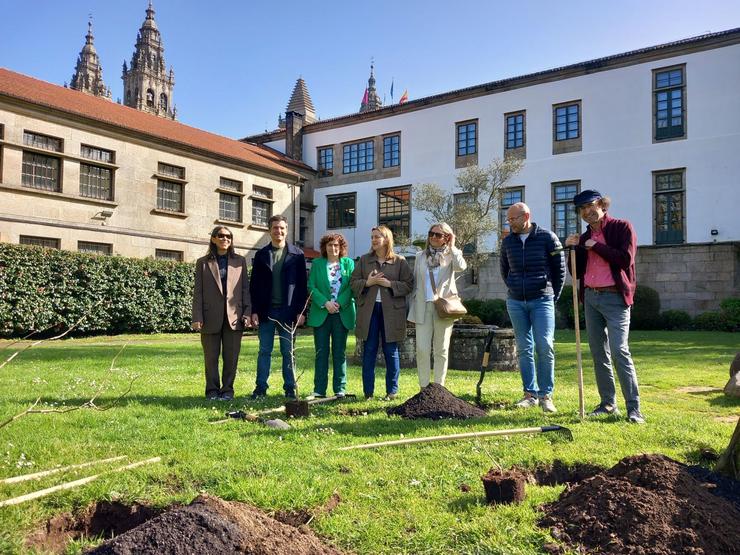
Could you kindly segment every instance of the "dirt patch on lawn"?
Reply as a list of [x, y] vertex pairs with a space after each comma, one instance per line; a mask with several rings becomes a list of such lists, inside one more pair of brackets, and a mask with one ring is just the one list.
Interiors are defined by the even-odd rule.
[[[85, 520], [85, 513], [75, 519], [68, 514], [52, 519], [47, 527], [59, 529], [57, 534], [40, 534], [27, 540], [28, 547], [48, 552], [63, 553], [66, 543], [74, 537], [101, 535], [112, 538], [84, 553], [99, 555], [167, 554], [174, 555], [201, 553], [214, 555], [243, 553], [253, 555], [284, 554], [307, 555], [340, 555], [344, 552], [320, 540], [306, 524], [315, 514], [332, 510], [339, 502], [339, 495], [333, 495], [327, 504], [313, 512], [307, 511], [286, 512], [282, 516], [294, 525], [285, 524], [254, 507], [238, 502], [228, 502], [209, 495], [201, 495], [188, 506], [175, 506], [163, 512], [139, 507], [136, 511], [119, 510], [119, 520], [110, 512], [109, 520], [99, 519], [99, 528], [89, 526], [75, 535], [70, 532], [71, 524]], [[92, 505], [86, 512], [98, 513], [103, 504]]]
[[720, 392], [723, 390], [720, 388], [705, 386], [685, 386], [683, 387], [676, 388], [676, 391], [683, 393], [701, 393], [716, 392]]
[[485, 411], [455, 396], [443, 386], [435, 383], [431, 383], [414, 396], [398, 406], [387, 408], [388, 415], [398, 415], [404, 418], [413, 419], [435, 419], [456, 418], [461, 419], [478, 418], [488, 416]]
[[521, 471], [529, 474], [536, 483], [541, 486], [553, 486], [563, 484], [573, 484], [578, 483], [595, 475], [603, 471], [605, 468], [588, 463], [576, 463], [569, 465], [558, 459], [554, 461], [551, 465], [541, 465], [530, 471], [522, 468]]
[[738, 421], [739, 416], [718, 416], [720, 417], [715, 417], [715, 420], [719, 422], [730, 424], [736, 424]]
[[696, 479], [687, 466], [661, 455], [639, 455], [624, 459], [611, 468], [566, 489], [558, 500], [543, 506], [546, 515], [538, 524], [551, 528], [552, 536], [578, 549], [580, 545], [588, 551], [614, 555], [627, 553], [658, 554], [690, 553], [694, 554], [737, 553], [740, 545], [740, 511], [728, 500], [718, 495], [723, 486]]

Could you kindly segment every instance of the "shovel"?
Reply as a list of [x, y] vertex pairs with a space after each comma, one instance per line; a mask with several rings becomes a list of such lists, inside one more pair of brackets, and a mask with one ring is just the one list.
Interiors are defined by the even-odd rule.
[[579, 418], [583, 421], [585, 414], [584, 391], [581, 347], [580, 330], [580, 324], [578, 300], [578, 281], [576, 271], [576, 257], [575, 248], [570, 248], [570, 259], [572, 282], [572, 289], [574, 316], [575, 321], [574, 323], [576, 343], [577, 368], [578, 376], [579, 400]]
[[357, 445], [339, 448], [337, 450], [344, 451], [358, 449], [370, 449], [380, 447], [430, 442], [455, 440], [481, 437], [522, 434], [543, 433], [553, 432], [559, 435], [560, 437], [569, 441], [573, 441], [573, 436], [570, 429], [559, 425], [553, 425], [549, 426], [485, 431], [436, 436], [404, 439], [374, 443]]
[[480, 376], [476, 386], [476, 405], [482, 406], [482, 392], [481, 388], [486, 372], [490, 356], [490, 351], [495, 334], [494, 330], [491, 329], [486, 338], [484, 346], [480, 371]]

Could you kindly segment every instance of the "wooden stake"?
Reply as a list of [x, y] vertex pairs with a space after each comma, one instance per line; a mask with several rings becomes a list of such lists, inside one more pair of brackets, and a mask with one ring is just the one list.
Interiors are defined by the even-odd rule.
[[[102, 473], [66, 483], [65, 483], [17, 497], [2, 501], [0, 501], [0, 507], [15, 505], [31, 500], [46, 496], [59, 491], [70, 489], [90, 483], [106, 473]], [[152, 458], [130, 464], [113, 470], [110, 472], [120, 472], [132, 469], [144, 465], [159, 462], [162, 457], [154, 457]]]
[[64, 467], [56, 468], [31, 474], [23, 475], [0, 480], [0, 483], [7, 484], [17, 483], [40, 478], [50, 475], [70, 470], [88, 467], [93, 465], [119, 461], [126, 458], [126, 456], [119, 456], [111, 458], [105, 459], [78, 464], [71, 465]]
[[570, 259], [572, 282], [572, 292], [573, 300], [575, 336], [576, 340], [577, 372], [579, 393], [579, 417], [582, 421], [585, 416], [584, 388], [583, 379], [582, 358], [580, 332], [580, 322], [578, 300], [578, 280], [576, 270], [576, 259], [575, 246], [570, 251]]

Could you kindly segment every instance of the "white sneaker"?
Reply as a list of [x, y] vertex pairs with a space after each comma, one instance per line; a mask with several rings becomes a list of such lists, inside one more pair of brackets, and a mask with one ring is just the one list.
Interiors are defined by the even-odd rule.
[[524, 409], [529, 408], [536, 406], [538, 402], [537, 398], [529, 393], [525, 393], [524, 397], [519, 401], [515, 403], [515, 407]]
[[556, 413], [557, 410], [554, 404], [550, 395], [547, 395], [539, 399], [539, 405], [545, 413]]

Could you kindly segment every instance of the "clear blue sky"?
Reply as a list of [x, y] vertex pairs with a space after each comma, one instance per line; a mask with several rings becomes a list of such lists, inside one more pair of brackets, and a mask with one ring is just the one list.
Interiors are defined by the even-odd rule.
[[[740, 0], [573, 0], [467, 1], [421, 0], [363, 2], [331, 0], [317, 2], [237, 0], [154, 0], [157, 24], [162, 33], [166, 63], [174, 68], [176, 79], [174, 95], [179, 121], [235, 138], [274, 129], [278, 114], [283, 112], [297, 77], [305, 78], [319, 117], [326, 118], [357, 112], [367, 81], [371, 57], [375, 59], [377, 87], [388, 103], [392, 77], [396, 101], [406, 88], [411, 99], [716, 31], [740, 27]], [[138, 29], [144, 20], [147, 0], [0, 0], [0, 66], [60, 85], [71, 79], [77, 56], [84, 43], [88, 16], [92, 12], [96, 47], [101, 59], [105, 80], [115, 99], [122, 96], [121, 66], [124, 60], [130, 61]]]

